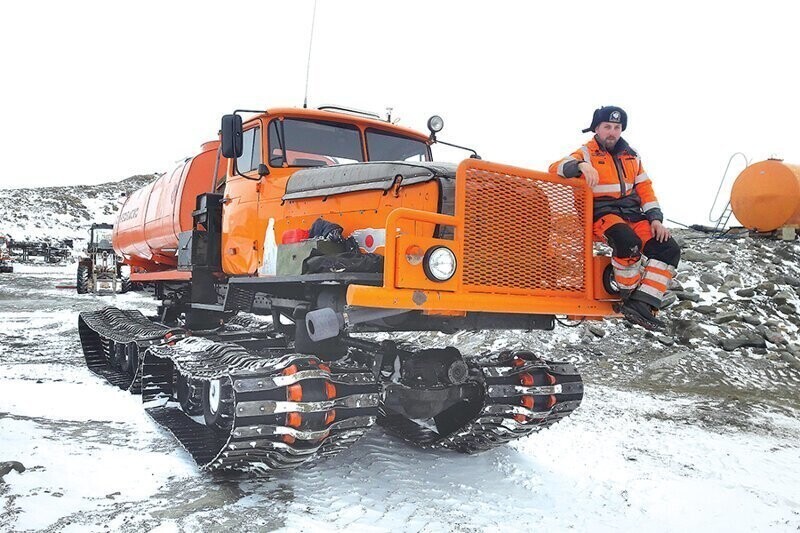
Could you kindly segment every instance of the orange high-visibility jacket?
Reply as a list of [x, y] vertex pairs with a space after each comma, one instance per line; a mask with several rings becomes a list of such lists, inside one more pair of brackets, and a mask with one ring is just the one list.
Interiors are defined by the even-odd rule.
[[580, 177], [582, 174], [578, 167], [579, 162], [588, 162], [598, 171], [599, 183], [592, 188], [594, 199], [594, 220], [608, 214], [616, 214], [627, 220], [634, 222], [645, 219], [663, 221], [663, 216], [651, 182], [636, 151], [631, 148], [625, 140], [620, 138], [612, 153], [599, 146], [595, 137], [567, 157], [550, 165], [549, 172], [567, 178]]

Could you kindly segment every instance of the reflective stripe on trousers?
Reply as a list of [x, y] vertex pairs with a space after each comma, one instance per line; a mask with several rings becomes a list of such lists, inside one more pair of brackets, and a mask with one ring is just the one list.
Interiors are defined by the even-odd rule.
[[641, 256], [637, 258], [618, 258], [612, 257], [612, 266], [615, 280], [618, 286], [621, 291], [632, 291], [638, 287], [642, 279], [642, 260]]
[[667, 263], [654, 259], [650, 259], [647, 263], [644, 269], [644, 275], [637, 290], [648, 297], [643, 299], [655, 307], [659, 306], [669, 285], [670, 281], [676, 273], [676, 269]]

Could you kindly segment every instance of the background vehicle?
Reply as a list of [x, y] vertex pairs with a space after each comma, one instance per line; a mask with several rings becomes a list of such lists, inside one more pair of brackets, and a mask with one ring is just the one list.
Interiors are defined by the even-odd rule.
[[89, 239], [87, 243], [86, 256], [80, 258], [78, 264], [76, 286], [78, 294], [93, 293], [106, 293], [127, 292], [130, 287], [130, 281], [128, 277], [122, 275], [120, 263], [112, 245], [112, 236], [113, 224], [91, 224], [89, 232]]
[[8, 245], [10, 240], [8, 236], [0, 234], [0, 273], [9, 273], [13, 272], [13, 266], [11, 262], [11, 258]]
[[[213, 469], [265, 470], [291, 467], [335, 453], [353, 443], [376, 422], [419, 446], [439, 445], [470, 453], [488, 449], [552, 425], [578, 407], [584, 392], [581, 379], [573, 364], [549, 361], [529, 350], [492, 351], [490, 346], [467, 354], [446, 343], [419, 347], [357, 335], [366, 332], [553, 329], [555, 314], [594, 318], [612, 316], [617, 299], [601, 282], [610, 258], [592, 256], [591, 194], [582, 182], [471, 158], [456, 165], [432, 163], [431, 147], [443, 122], [432, 116], [428, 135], [350, 110], [280, 108], [258, 113], [244, 123], [238, 114], [223, 116], [221, 140], [204, 144], [200, 153], [126, 199], [114, 228], [114, 249], [132, 269], [131, 281], [152, 284], [161, 303], [157, 318], [112, 308], [80, 315], [79, 330], [88, 366], [111, 381], [142, 395], [152, 416], [171, 430], [201, 465]], [[247, 315], [267, 315], [268, 323]]]

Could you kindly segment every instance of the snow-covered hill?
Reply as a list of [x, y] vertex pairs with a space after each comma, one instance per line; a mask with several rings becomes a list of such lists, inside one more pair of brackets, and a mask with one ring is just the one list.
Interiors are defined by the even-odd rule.
[[0, 234], [8, 234], [16, 241], [35, 240], [54, 242], [65, 239], [86, 240], [88, 227], [94, 222], [103, 223], [112, 223], [123, 199], [122, 195], [134, 191], [155, 179], [155, 175], [136, 175], [117, 182], [110, 182], [97, 185], [89, 185], [12, 189], [0, 189]]

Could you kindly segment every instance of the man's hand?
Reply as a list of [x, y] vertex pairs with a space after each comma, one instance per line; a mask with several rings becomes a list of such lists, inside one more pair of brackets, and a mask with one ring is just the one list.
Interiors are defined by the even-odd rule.
[[599, 182], [599, 175], [596, 169], [589, 163], [584, 161], [578, 164], [578, 168], [582, 173], [589, 187], [595, 187]]
[[654, 238], [659, 242], [664, 242], [669, 239], [671, 235], [669, 230], [658, 220], [651, 221], [651, 233]]

